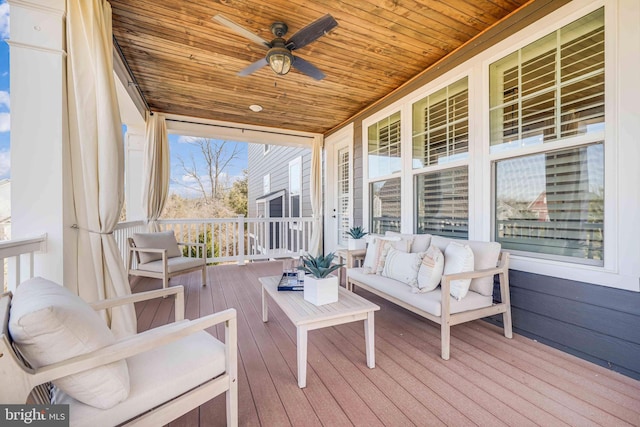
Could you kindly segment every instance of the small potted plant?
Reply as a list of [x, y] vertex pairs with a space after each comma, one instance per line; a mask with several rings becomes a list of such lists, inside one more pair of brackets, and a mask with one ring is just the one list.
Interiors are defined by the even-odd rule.
[[366, 242], [364, 238], [368, 233], [364, 229], [362, 226], [356, 226], [349, 229], [347, 233], [349, 235], [348, 244], [348, 250], [361, 250], [366, 248]]
[[305, 272], [304, 281], [304, 299], [316, 305], [321, 305], [331, 303], [338, 301], [338, 289], [339, 285], [337, 276], [330, 276], [330, 273], [342, 267], [344, 264], [333, 264], [334, 253], [330, 253], [325, 256], [321, 255], [315, 257], [309, 254], [302, 256], [302, 265], [297, 268]]

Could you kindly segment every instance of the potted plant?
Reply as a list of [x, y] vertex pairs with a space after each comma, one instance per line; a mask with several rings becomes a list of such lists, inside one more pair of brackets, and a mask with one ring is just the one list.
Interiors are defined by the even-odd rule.
[[364, 229], [362, 226], [356, 226], [349, 229], [347, 233], [349, 235], [348, 244], [348, 250], [361, 250], [366, 248], [366, 242], [364, 238], [368, 233]]
[[338, 289], [339, 285], [337, 276], [330, 276], [330, 273], [342, 267], [344, 264], [333, 264], [334, 253], [330, 253], [325, 256], [321, 255], [315, 257], [309, 254], [302, 256], [302, 265], [297, 268], [305, 272], [304, 281], [304, 299], [316, 305], [321, 305], [331, 303], [338, 301]]

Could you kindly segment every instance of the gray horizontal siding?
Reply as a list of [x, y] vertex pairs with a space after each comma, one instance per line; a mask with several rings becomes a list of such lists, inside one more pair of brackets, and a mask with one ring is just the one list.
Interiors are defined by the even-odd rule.
[[[577, 282], [569, 280], [511, 270], [510, 275], [511, 300], [514, 331], [518, 333], [636, 379], [640, 379], [640, 293]], [[500, 324], [502, 319], [497, 317], [491, 321]]]
[[[272, 145], [269, 152], [265, 155], [263, 145], [259, 144], [249, 144], [248, 149], [248, 214], [250, 218], [256, 216], [256, 199], [263, 196], [263, 177], [270, 173], [271, 179], [270, 192], [286, 190], [287, 197], [289, 193], [289, 162], [302, 156], [302, 216], [308, 217], [312, 215], [309, 191], [310, 183], [311, 149]], [[288, 198], [285, 202], [285, 211], [288, 215]]]

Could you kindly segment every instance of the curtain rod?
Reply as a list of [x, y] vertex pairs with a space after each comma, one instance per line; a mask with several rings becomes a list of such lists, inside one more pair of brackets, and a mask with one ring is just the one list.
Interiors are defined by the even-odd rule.
[[133, 85], [141, 98], [145, 106], [147, 111], [148, 111], [152, 114], [150, 107], [144, 95], [141, 90], [139, 85], [127, 61], [115, 36], [112, 36], [113, 42], [117, 52], [126, 70], [128, 75], [131, 80], [128, 84]]
[[243, 132], [246, 131], [250, 131], [278, 135], [294, 137], [313, 139], [315, 137], [304, 135], [296, 135], [288, 133], [272, 131], [263, 130], [247, 129], [239, 127], [213, 124], [197, 122], [194, 122], [186, 120], [180, 120], [168, 118], [165, 120], [178, 123], [183, 123], [208, 126], [227, 129], [240, 130]]

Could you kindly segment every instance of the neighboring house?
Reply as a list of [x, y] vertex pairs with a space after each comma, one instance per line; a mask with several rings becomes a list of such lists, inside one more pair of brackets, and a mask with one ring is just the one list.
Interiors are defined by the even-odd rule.
[[309, 193], [310, 183], [311, 151], [307, 148], [290, 147], [264, 144], [249, 144], [248, 151], [248, 218], [302, 217], [312, 217], [312, 212]]
[[[262, 144], [249, 144], [248, 151], [248, 218], [285, 218], [312, 217], [312, 211], [309, 194], [310, 182], [311, 152], [309, 148], [303, 148]], [[301, 224], [295, 225], [288, 225], [275, 222], [256, 226], [255, 232], [250, 233], [252, 240], [250, 244], [254, 246], [254, 250], [263, 253], [268, 250], [297, 251], [300, 246], [300, 239], [308, 239], [309, 233], [303, 230]]]

